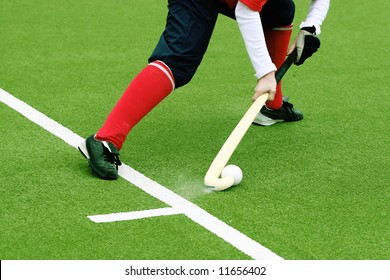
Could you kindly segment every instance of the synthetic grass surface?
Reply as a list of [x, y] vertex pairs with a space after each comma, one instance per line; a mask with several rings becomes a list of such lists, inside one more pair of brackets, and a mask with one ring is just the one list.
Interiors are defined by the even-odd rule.
[[[190, 84], [175, 91], [134, 128], [121, 152], [121, 160], [142, 173], [196, 204], [286, 259], [390, 259], [390, 247], [389, 132], [390, 117], [386, 112], [390, 105], [389, 88], [386, 71], [389, 65], [386, 14], [390, 4], [386, 1], [365, 2], [354, 5], [339, 1], [332, 1], [330, 11], [322, 29], [320, 50], [302, 66], [291, 68], [284, 78], [284, 94], [291, 96], [291, 102], [304, 113], [305, 117], [301, 122], [264, 127], [252, 126], [229, 161], [243, 168], [244, 180], [240, 185], [223, 192], [206, 194], [203, 190], [203, 177], [209, 165], [230, 133], [249, 107], [254, 83], [252, 69], [235, 22], [221, 16], [204, 60]], [[100, 225], [87, 220], [88, 215], [141, 210], [165, 207], [163, 203], [151, 197], [122, 179], [108, 183], [94, 177], [77, 151], [4, 105], [0, 104], [2, 134], [0, 259], [244, 259], [248, 257], [183, 216], [162, 217]], [[144, 67], [165, 24], [166, 0], [151, 4], [141, 1], [38, 1], [3, 1], [0, 5], [0, 87], [84, 137], [96, 132], [130, 81]], [[309, 1], [295, 1], [297, 7], [295, 30], [306, 13]]]

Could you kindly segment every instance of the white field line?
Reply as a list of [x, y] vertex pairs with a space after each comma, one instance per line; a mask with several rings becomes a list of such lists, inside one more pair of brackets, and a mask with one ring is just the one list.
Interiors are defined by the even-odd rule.
[[147, 218], [151, 217], [164, 216], [179, 214], [183, 214], [183, 213], [171, 207], [167, 207], [165, 208], [161, 208], [157, 209], [145, 210], [128, 212], [114, 213], [110, 214], [94, 215], [88, 216], [89, 219], [97, 223], [115, 222], [120, 221], [125, 221], [139, 219]]
[[[260, 244], [212, 215], [196, 205], [180, 196], [125, 164], [121, 165], [119, 171], [119, 175], [131, 183], [144, 191], [175, 209], [178, 213], [182, 213], [192, 220], [232, 245], [236, 248], [254, 259], [265, 260], [281, 260], [282, 258]], [[30, 120], [56, 136], [75, 148], [81, 143], [84, 139], [67, 128], [58, 123], [0, 88], [0, 101], [12, 108]]]

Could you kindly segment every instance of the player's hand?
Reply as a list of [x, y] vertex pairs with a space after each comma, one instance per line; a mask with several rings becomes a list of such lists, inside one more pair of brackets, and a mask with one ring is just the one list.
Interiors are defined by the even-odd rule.
[[275, 72], [273, 71], [269, 73], [258, 79], [257, 84], [254, 90], [254, 94], [251, 101], [255, 101], [260, 95], [267, 93], [269, 94], [268, 99], [270, 101], [274, 100], [276, 89], [277, 83], [275, 77]]
[[288, 51], [287, 55], [291, 54], [296, 47], [297, 51], [297, 58], [294, 64], [299, 65], [303, 64], [304, 62], [307, 58], [312, 56], [312, 54], [316, 52], [320, 46], [320, 41], [318, 37], [316, 36], [315, 32], [315, 28], [314, 26], [312, 27], [305, 27], [301, 29], [298, 35], [292, 44]]

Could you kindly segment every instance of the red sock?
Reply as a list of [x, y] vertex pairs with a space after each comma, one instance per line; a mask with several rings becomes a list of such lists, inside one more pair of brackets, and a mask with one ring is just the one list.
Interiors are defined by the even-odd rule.
[[[292, 25], [287, 26], [283, 26], [264, 31], [267, 47], [268, 51], [273, 62], [278, 69], [283, 63], [286, 57], [291, 36], [292, 32]], [[279, 82], [276, 89], [275, 100], [266, 102], [266, 105], [268, 108], [276, 110], [281, 108], [282, 104], [282, 82]]]
[[101, 140], [108, 141], [112, 143], [120, 150], [128, 134], [135, 125], [159, 103], [172, 92], [175, 87], [173, 76], [168, 66], [161, 61], [154, 61], [146, 66], [133, 80], [123, 94], [107, 118], [101, 129], [97, 132], [96, 139]]

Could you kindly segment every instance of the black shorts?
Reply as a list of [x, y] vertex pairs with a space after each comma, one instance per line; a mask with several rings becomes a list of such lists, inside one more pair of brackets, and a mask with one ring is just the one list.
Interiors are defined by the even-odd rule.
[[[168, 12], [165, 29], [154, 51], [149, 59], [149, 62], [160, 60], [169, 66], [175, 79], [176, 88], [184, 85], [190, 81], [199, 66], [206, 51], [219, 13], [234, 18], [234, 10], [230, 10], [223, 4], [216, 0], [168, 0]], [[268, 0], [260, 14], [264, 29], [292, 24], [295, 10], [294, 4], [292, 0]]]

